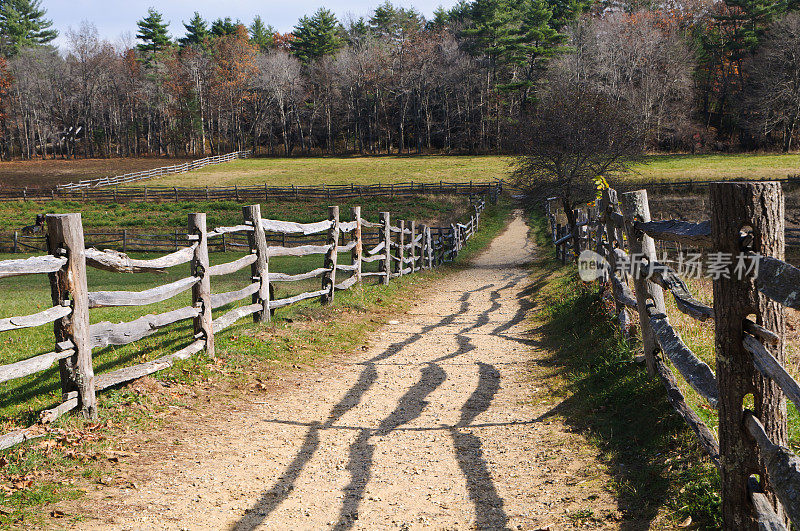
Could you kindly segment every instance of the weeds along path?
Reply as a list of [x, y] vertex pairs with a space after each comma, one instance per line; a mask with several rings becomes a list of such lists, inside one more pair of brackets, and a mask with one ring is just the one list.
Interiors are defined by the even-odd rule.
[[153, 462], [156, 472], [136, 489], [106, 487], [79, 502], [87, 517], [76, 526], [89, 529], [380, 529], [384, 528], [453, 529], [551, 529], [609, 525], [616, 516], [616, 505], [606, 486], [609, 480], [586, 443], [556, 419], [560, 401], [537, 387], [536, 372], [547, 358], [524, 322], [536, 286], [526, 265], [535, 253], [522, 218], [518, 214], [504, 233], [468, 267], [449, 276], [436, 287], [422, 293], [400, 324], [389, 324], [374, 336], [372, 348], [303, 374], [289, 389], [254, 403], [240, 404], [235, 412], [201, 426], [187, 426], [183, 440], [159, 462]]

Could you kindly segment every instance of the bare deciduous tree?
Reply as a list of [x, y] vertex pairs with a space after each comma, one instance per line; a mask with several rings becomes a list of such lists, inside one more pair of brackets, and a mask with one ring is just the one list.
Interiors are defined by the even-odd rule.
[[784, 152], [791, 150], [800, 117], [800, 15], [792, 12], [774, 23], [767, 33], [760, 50], [744, 64], [746, 98], [742, 102], [742, 114], [745, 118], [745, 123], [755, 137], [769, 138], [774, 135], [779, 137]]
[[576, 204], [593, 199], [598, 179], [626, 171], [644, 153], [640, 131], [635, 125], [635, 116], [620, 102], [587, 84], [555, 78], [540, 101], [534, 114], [520, 125], [518, 150], [523, 154], [516, 159], [513, 173], [515, 184], [524, 190], [529, 201], [537, 203], [548, 197], [559, 197], [576, 241], [578, 234], [574, 212]]

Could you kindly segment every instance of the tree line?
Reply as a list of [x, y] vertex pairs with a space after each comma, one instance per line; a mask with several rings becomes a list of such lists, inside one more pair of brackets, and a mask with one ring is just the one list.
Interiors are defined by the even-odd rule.
[[135, 40], [111, 44], [88, 21], [67, 32], [64, 50], [50, 45], [57, 35], [39, 0], [0, 0], [0, 154], [2, 158], [139, 156], [144, 155], [197, 156], [246, 149], [272, 155], [333, 154], [519, 152], [529, 122], [553, 103], [554, 87], [602, 96], [630, 115], [643, 149], [665, 150], [792, 149], [800, 116], [800, 61], [795, 57], [800, 41], [800, 20], [793, 2], [762, 0], [682, 0], [662, 4], [637, 0], [465, 0], [448, 10], [439, 8], [429, 20], [412, 8], [395, 7], [387, 0], [366, 17], [341, 20], [324, 7], [300, 19], [291, 33], [278, 33], [259, 16], [247, 24], [227, 17], [207, 22], [199, 12], [183, 22], [185, 35], [173, 39], [160, 12], [151, 8], [139, 22]]

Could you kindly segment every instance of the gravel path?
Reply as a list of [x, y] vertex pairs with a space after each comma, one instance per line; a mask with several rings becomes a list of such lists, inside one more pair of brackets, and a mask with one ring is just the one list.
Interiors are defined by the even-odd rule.
[[529, 272], [523, 267], [534, 251], [523, 220], [517, 215], [510, 225], [470, 267], [448, 277], [445, 283], [422, 293], [407, 315], [375, 334], [370, 349], [303, 374], [288, 391], [239, 406], [224, 418], [210, 419], [203, 426], [187, 425], [180, 445], [166, 459], [151, 465], [155, 470], [150, 480], [134, 489], [106, 488], [89, 495], [81, 505], [92, 509], [79, 527], [90, 529], [469, 529], [558, 529], [575, 526], [616, 527], [617, 507], [606, 486], [609, 480], [590, 447], [555, 416], [559, 399], [536, 400], [537, 374], [547, 357], [522, 321], [531, 309]]

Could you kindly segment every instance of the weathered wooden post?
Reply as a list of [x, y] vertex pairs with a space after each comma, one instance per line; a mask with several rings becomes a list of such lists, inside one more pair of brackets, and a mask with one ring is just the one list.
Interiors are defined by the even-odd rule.
[[14, 232], [13, 243], [13, 253], [15, 254], [19, 252], [18, 236], [18, 232], [16, 231]]
[[[781, 305], [768, 299], [757, 291], [753, 274], [741, 275], [735, 269], [740, 253], [750, 251], [784, 260], [784, 200], [779, 182], [750, 183], [712, 183], [710, 188], [712, 253], [724, 253], [719, 257], [729, 257], [733, 260], [725, 272], [713, 281], [713, 302], [715, 326], [716, 372], [719, 391], [719, 432], [723, 528], [728, 529], [746, 529], [755, 528], [747, 487], [749, 475], [759, 474], [765, 491], [773, 504], [777, 507], [765, 470], [759, 462], [758, 447], [745, 431], [743, 401], [746, 395], [753, 394], [755, 416], [761, 421], [772, 443], [787, 446], [786, 400], [778, 385], [760, 374], [754, 367], [753, 358], [743, 347], [743, 322], [749, 315], [755, 315], [755, 321], [778, 335], [782, 341], [776, 346], [764, 345], [780, 364], [785, 364], [786, 360], [783, 344], [785, 333], [784, 309]], [[743, 248], [742, 232], [752, 231], [752, 248]]]
[[[562, 230], [562, 226], [560, 223], [556, 223], [554, 227], [553, 234], [553, 243], [557, 242], [561, 238]], [[559, 260], [561, 259], [561, 246], [557, 245], [555, 248], [556, 255], [556, 259]]]
[[269, 322], [271, 317], [270, 309], [269, 272], [269, 251], [260, 211], [260, 204], [242, 207], [244, 223], [253, 226], [253, 232], [248, 231], [248, 241], [250, 253], [256, 255], [256, 260], [251, 266], [251, 281], [260, 283], [259, 290], [253, 294], [252, 300], [253, 304], [261, 304], [262, 310], [253, 314], [253, 322]]
[[54, 332], [57, 343], [71, 341], [74, 346], [75, 354], [68, 358], [60, 360], [60, 372], [62, 387], [62, 396], [65, 401], [68, 394], [77, 391], [82, 414], [89, 419], [97, 419], [97, 410], [95, 392], [95, 382], [89, 333], [89, 303], [86, 270], [85, 246], [81, 216], [78, 212], [74, 214], [51, 214], [47, 216], [48, 250], [53, 256], [66, 256], [68, 261], [59, 271], [50, 274], [52, 302], [54, 306], [71, 306], [73, 313], [54, 322]]
[[380, 269], [384, 274], [382, 280], [383, 285], [388, 285], [391, 274], [391, 237], [390, 212], [381, 212], [379, 215], [379, 219], [382, 226], [379, 233], [381, 238], [384, 243], [384, 249], [385, 259], [380, 261]]
[[127, 234], [127, 229], [123, 229], [123, 233], [122, 250], [123, 253], [127, 253], [127, 245], [128, 241]]
[[191, 264], [192, 275], [200, 279], [192, 288], [192, 304], [200, 310], [200, 314], [193, 319], [195, 336], [203, 336], [207, 353], [211, 358], [215, 358], [215, 349], [211, 297], [210, 276], [206, 273], [210, 265], [208, 252], [206, 213], [191, 213], [188, 217], [188, 233], [198, 237]]
[[405, 220], [400, 220], [399, 225], [400, 230], [398, 238], [398, 260], [397, 275], [402, 278], [403, 274], [405, 260], [405, 224], [406, 224]]
[[351, 251], [351, 263], [356, 267], [352, 274], [357, 280], [355, 281], [360, 283], [362, 279], [362, 267], [363, 245], [362, 236], [361, 213], [361, 206], [351, 207], [351, 219], [356, 223], [352, 233], [355, 246]]
[[425, 225], [423, 227], [423, 268], [428, 269], [433, 269], [433, 250], [431, 234], [431, 230], [429, 226]]
[[329, 206], [329, 220], [333, 223], [328, 231], [327, 242], [329, 249], [325, 256], [324, 267], [329, 270], [325, 272], [322, 279], [322, 288], [328, 291], [321, 296], [321, 304], [328, 304], [334, 301], [336, 274], [336, 268], [338, 260], [339, 222], [339, 206]]
[[410, 251], [409, 255], [411, 267], [411, 273], [415, 272], [417, 264], [417, 260], [418, 256], [417, 251], [415, 240], [417, 235], [416, 225], [416, 221], [412, 220], [410, 223]]
[[[650, 323], [647, 303], [648, 299], [653, 301], [655, 311], [659, 313], [666, 313], [662, 288], [646, 278], [646, 264], [640, 264], [633, 267], [635, 291], [643, 341], [644, 353], [649, 375], [655, 375], [655, 355], [660, 350]], [[646, 190], [639, 190], [622, 194], [622, 203], [625, 222], [625, 228], [629, 244], [629, 254], [632, 263], [643, 258], [649, 264], [656, 260], [656, 253], [654, 240], [635, 227], [636, 222], [647, 222], [651, 221], [648, 199]]]

